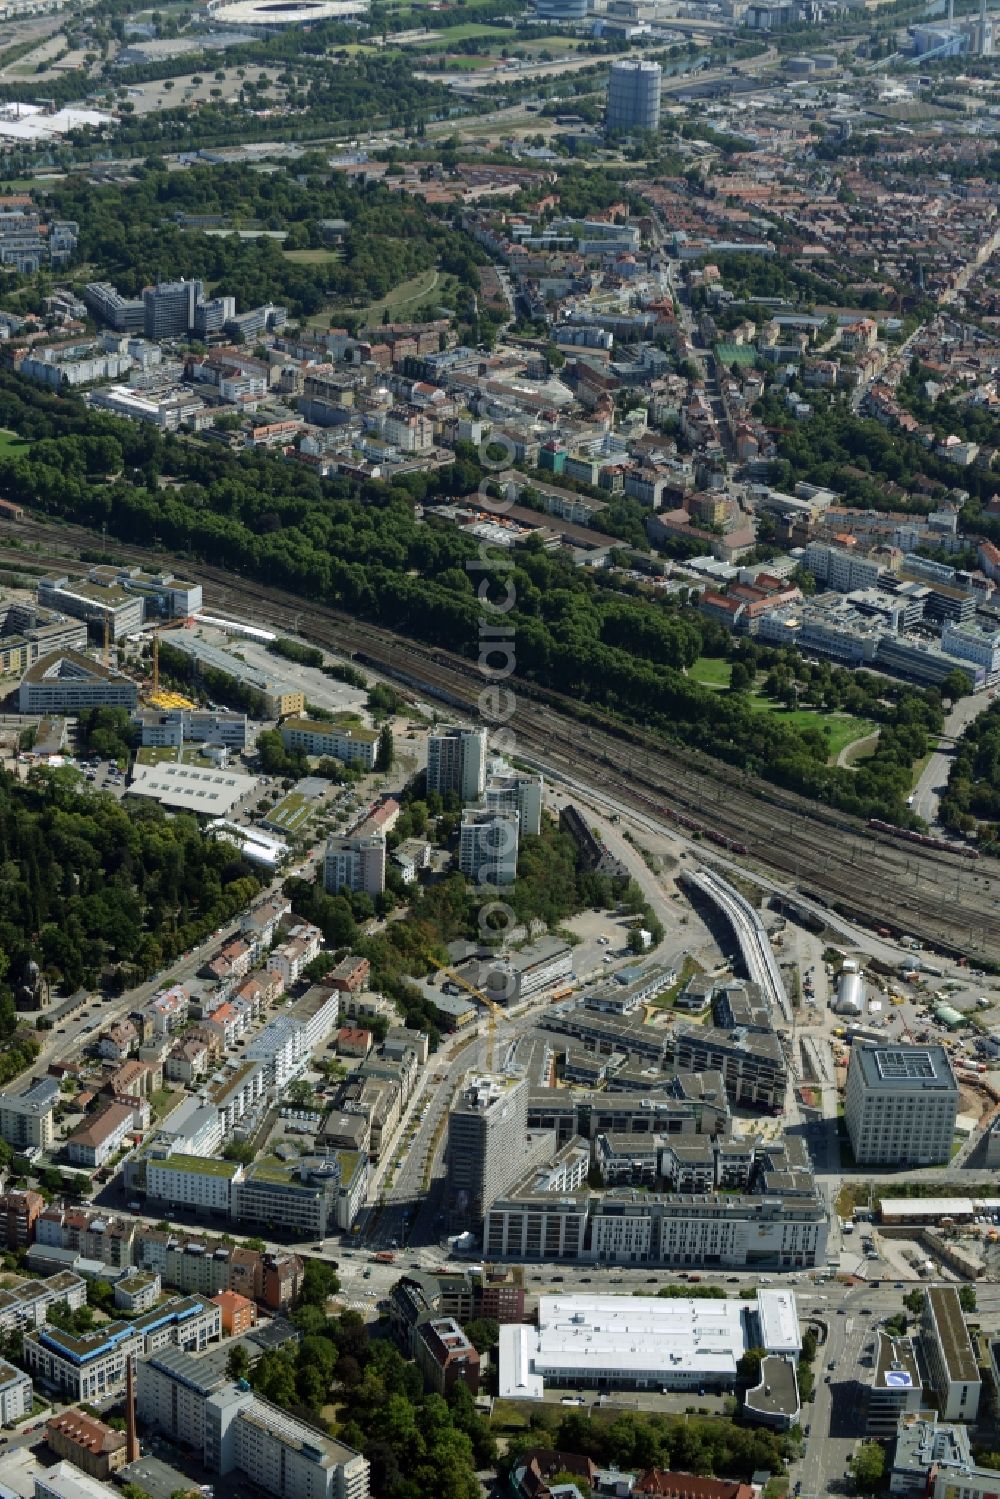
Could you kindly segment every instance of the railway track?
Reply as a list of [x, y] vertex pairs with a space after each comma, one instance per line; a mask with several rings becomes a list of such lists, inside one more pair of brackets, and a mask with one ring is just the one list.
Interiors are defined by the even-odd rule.
[[[1000, 918], [989, 874], [944, 851], [900, 844], [872, 832], [860, 821], [694, 751], [674, 745], [647, 730], [616, 721], [611, 715], [515, 677], [519, 701], [511, 726], [519, 743], [551, 770], [580, 777], [647, 816], [658, 806], [684, 813], [746, 848], [750, 858], [847, 914], [875, 923], [885, 921], [941, 950], [973, 954], [1000, 963]], [[168, 566], [203, 583], [207, 608], [289, 631], [336, 652], [358, 656], [385, 676], [473, 716], [484, 680], [473, 662], [454, 653], [404, 640], [389, 631], [250, 579], [239, 579], [217, 567], [126, 544], [111, 543], [121, 560], [159, 568]], [[31, 520], [12, 524], [12, 532], [42, 542], [48, 556], [65, 566], [57, 547], [95, 548], [99, 538], [83, 528]]]

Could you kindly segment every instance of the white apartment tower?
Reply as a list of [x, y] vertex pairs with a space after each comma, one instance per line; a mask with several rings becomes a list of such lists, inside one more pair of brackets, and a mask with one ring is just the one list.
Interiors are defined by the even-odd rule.
[[435, 730], [428, 739], [427, 790], [444, 795], [454, 791], [463, 803], [481, 801], [485, 786], [487, 732], [485, 728], [475, 729], [449, 727]]
[[374, 898], [385, 890], [386, 844], [383, 833], [369, 835], [331, 837], [327, 842], [324, 871], [324, 886], [329, 893], [336, 894], [345, 885], [350, 891], [362, 891]]
[[468, 808], [463, 813], [460, 833], [459, 856], [459, 870], [480, 885], [500, 886], [513, 883], [516, 877], [519, 839], [519, 815], [515, 812], [494, 812], [480, 806]]
[[519, 833], [526, 836], [539, 836], [541, 829], [541, 817], [544, 789], [543, 777], [539, 774], [533, 774], [514, 770], [505, 765], [491, 771], [485, 787], [485, 804], [488, 810], [495, 812], [517, 813], [519, 817]]

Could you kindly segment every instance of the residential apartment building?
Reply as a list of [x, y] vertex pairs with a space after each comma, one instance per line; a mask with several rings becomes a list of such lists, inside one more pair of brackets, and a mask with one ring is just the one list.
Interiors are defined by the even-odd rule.
[[101, 1480], [108, 1479], [127, 1463], [127, 1439], [125, 1433], [115, 1430], [100, 1420], [78, 1409], [72, 1409], [49, 1418], [45, 1425], [45, 1440], [51, 1450], [93, 1478]]
[[265, 1086], [281, 1091], [305, 1069], [309, 1061], [309, 1051], [305, 1045], [305, 1028], [285, 1013], [277, 1017], [255, 1036], [247, 1048], [247, 1060], [261, 1064]]
[[827, 545], [819, 541], [809, 542], [805, 550], [804, 565], [820, 584], [839, 592], [848, 593], [860, 589], [874, 588], [883, 570], [882, 565], [873, 559], [858, 555], [852, 550]]
[[39, 1326], [46, 1322], [49, 1308], [62, 1302], [74, 1311], [86, 1304], [86, 1282], [73, 1272], [64, 1270], [42, 1280], [28, 1280], [0, 1293], [0, 1332], [5, 1333]]
[[484, 796], [486, 808], [491, 812], [517, 813], [519, 817], [519, 831], [522, 836], [539, 836], [541, 829], [541, 817], [544, 795], [544, 778], [540, 775], [505, 768], [491, 772], [487, 780]]
[[166, 1155], [161, 1158], [152, 1155], [147, 1161], [146, 1172], [147, 1193], [152, 1199], [172, 1206], [193, 1209], [229, 1216], [234, 1185], [242, 1179], [243, 1169], [238, 1162], [182, 1155]]
[[772, 1032], [727, 1031], [708, 1026], [700, 1027], [676, 1027], [674, 1065], [681, 1072], [717, 1072], [723, 1076], [730, 1101], [735, 1104], [778, 1110], [783, 1108], [787, 1082], [787, 1063], [779, 1038]]
[[33, 1385], [29, 1375], [4, 1360], [0, 1360], [0, 1425], [6, 1428], [12, 1427], [31, 1414], [33, 1403]]
[[940, 1285], [927, 1288], [921, 1323], [921, 1342], [931, 1386], [937, 1398], [938, 1414], [942, 1420], [972, 1422], [977, 1418], [982, 1387], [979, 1365], [962, 1309], [957, 1286]]
[[382, 833], [348, 836], [331, 836], [327, 842], [324, 865], [324, 886], [329, 893], [336, 893], [346, 886], [350, 891], [363, 892], [374, 898], [385, 890], [386, 840]]
[[40, 1193], [30, 1190], [8, 1192], [0, 1197], [0, 1222], [4, 1227], [4, 1244], [9, 1248], [27, 1248], [35, 1241], [36, 1223], [45, 1206], [45, 1200]]
[[0, 1093], [0, 1134], [6, 1143], [18, 1151], [34, 1148], [44, 1152], [51, 1147], [54, 1137], [54, 1110], [60, 1096], [58, 1080], [48, 1077], [34, 1078], [22, 1093]]
[[112, 1101], [84, 1120], [70, 1136], [67, 1145], [67, 1153], [71, 1164], [94, 1169], [101, 1167], [122, 1147], [130, 1133], [137, 1127], [137, 1108], [131, 1103]]
[[286, 719], [281, 726], [281, 738], [286, 749], [302, 751], [309, 755], [335, 758], [347, 764], [360, 766], [364, 771], [376, 768], [379, 732], [356, 724], [350, 727], [302, 717]]
[[515, 812], [494, 812], [478, 806], [464, 809], [461, 822], [458, 861], [460, 871], [479, 885], [501, 886], [513, 883], [516, 878], [519, 843], [519, 815]]
[[34, 1379], [71, 1401], [99, 1401], [124, 1389], [128, 1359], [147, 1356], [173, 1344], [189, 1352], [200, 1351], [221, 1335], [220, 1308], [198, 1296], [172, 1300], [130, 1322], [111, 1321], [80, 1337], [48, 1325], [23, 1334], [23, 1357]]
[[470, 729], [458, 727], [437, 728], [428, 736], [427, 790], [444, 796], [451, 792], [455, 793], [463, 803], [480, 801], [485, 790], [487, 735], [486, 729]]
[[242, 1336], [251, 1330], [256, 1324], [257, 1317], [255, 1303], [248, 1298], [227, 1290], [217, 1294], [213, 1299], [219, 1307], [222, 1323], [223, 1336]]
[[244, 1473], [257, 1487], [279, 1499], [370, 1499], [369, 1466], [364, 1458], [314, 1427], [308, 1426], [219, 1375], [203, 1361], [169, 1350], [139, 1364], [137, 1384], [137, 1406], [141, 1424], [200, 1452], [206, 1469], [221, 1475]]
[[458, 1321], [453, 1317], [431, 1315], [419, 1319], [413, 1331], [413, 1357], [424, 1378], [425, 1386], [434, 1393], [447, 1397], [458, 1383], [464, 1384], [473, 1396], [479, 1392], [480, 1356]]
[[287, 1012], [291, 1019], [303, 1027], [305, 1049], [311, 1053], [325, 1041], [337, 1024], [340, 1002], [340, 991], [326, 984], [314, 984], [300, 999], [296, 1000]]
[[845, 1099], [845, 1120], [855, 1159], [858, 1165], [929, 1165], [950, 1159], [959, 1102], [959, 1089], [947, 1054], [942, 1046], [880, 1045], [857, 1043], [852, 1047]]

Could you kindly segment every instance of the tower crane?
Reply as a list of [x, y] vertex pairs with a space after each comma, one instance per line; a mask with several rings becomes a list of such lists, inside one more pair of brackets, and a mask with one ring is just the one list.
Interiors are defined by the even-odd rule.
[[498, 1017], [502, 1020], [506, 1018], [506, 1013], [502, 1007], [486, 995], [481, 989], [464, 978], [448, 965], [440, 963], [429, 950], [425, 949], [423, 954], [434, 969], [475, 999], [487, 1011], [488, 1058], [490, 1070], [494, 1072], [497, 1068], [496, 1045], [496, 1022]]

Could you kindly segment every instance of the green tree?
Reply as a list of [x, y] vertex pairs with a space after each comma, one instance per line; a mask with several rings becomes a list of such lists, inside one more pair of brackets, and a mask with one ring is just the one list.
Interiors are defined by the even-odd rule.
[[741, 1380], [752, 1386], [759, 1383], [761, 1363], [766, 1353], [766, 1349], [755, 1347], [746, 1350], [737, 1362], [737, 1372]]
[[333, 1266], [325, 1261], [317, 1259], [308, 1259], [305, 1264], [300, 1295], [300, 1304], [313, 1305], [324, 1308], [329, 1298], [336, 1294], [340, 1287], [339, 1279]]
[[471, 1320], [464, 1325], [464, 1329], [469, 1339], [474, 1345], [479, 1353], [488, 1352], [498, 1344], [499, 1338], [499, 1324], [496, 1320], [488, 1318], [480, 1318]]
[[379, 769], [388, 770], [392, 768], [395, 756], [394, 737], [390, 725], [386, 722], [380, 731], [378, 741], [376, 762]]
[[227, 1358], [226, 1369], [228, 1378], [233, 1381], [246, 1380], [250, 1372], [251, 1363], [246, 1349], [242, 1343], [236, 1343], [230, 1350]]
[[966, 1313], [974, 1313], [977, 1309], [977, 1297], [975, 1288], [972, 1285], [964, 1284], [959, 1287], [958, 1295], [961, 1308]]
[[876, 1442], [863, 1442], [851, 1460], [850, 1466], [858, 1487], [865, 1492], [873, 1492], [881, 1485], [885, 1470], [885, 1454], [881, 1446]]

